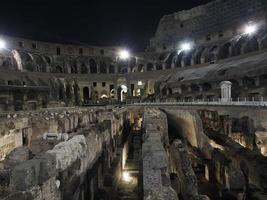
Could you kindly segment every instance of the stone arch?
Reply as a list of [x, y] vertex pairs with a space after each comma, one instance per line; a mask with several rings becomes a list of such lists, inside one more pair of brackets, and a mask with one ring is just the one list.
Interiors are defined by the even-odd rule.
[[144, 65], [143, 64], [139, 64], [137, 70], [139, 72], [144, 72]]
[[201, 60], [203, 52], [205, 51], [205, 47], [202, 47], [198, 48], [195, 52], [193, 56], [193, 60], [194, 64], [200, 64], [203, 62]]
[[254, 86], [255, 86], [255, 80], [253, 78], [245, 76], [245, 77], [242, 78], [242, 82], [244, 87], [250, 88]]
[[194, 54], [196, 50], [195, 49], [190, 51], [188, 51], [184, 56], [184, 60], [183, 58], [185, 66], [191, 66], [191, 61]]
[[245, 38], [244, 37], [240, 37], [233, 45], [232, 50], [232, 55], [235, 56], [241, 55], [243, 52], [242, 53], [242, 48], [245, 42]]
[[100, 73], [105, 73], [103, 74], [107, 73], [107, 66], [105, 62], [103, 61], [101, 61], [100, 64]]
[[195, 92], [199, 92], [200, 90], [199, 86], [197, 84], [193, 84], [193, 83], [189, 86], [191, 87], [191, 91]]
[[170, 53], [166, 60], [165, 64], [165, 68], [167, 69], [171, 69], [173, 61], [173, 59], [177, 53], [176, 51], [171, 53]]
[[179, 51], [176, 57], [175, 66], [176, 68], [181, 67], [182, 67], [182, 60], [185, 53], [186, 52], [182, 51], [180, 53]]
[[83, 99], [84, 103], [88, 102], [88, 101], [90, 97], [90, 91], [88, 87], [83, 87]]
[[151, 71], [155, 68], [154, 67], [152, 63], [148, 63], [147, 66], [147, 71]]
[[162, 70], [163, 68], [162, 64], [161, 63], [157, 63], [156, 66], [156, 70]]
[[93, 59], [91, 59], [89, 60], [90, 72], [93, 74], [97, 73], [97, 64], [95, 60]]
[[250, 37], [246, 43], [244, 51], [244, 53], [247, 53], [259, 50], [259, 45], [258, 41], [256, 37], [251, 37], [251, 39]]
[[37, 54], [35, 54], [31, 55], [35, 58], [34, 59], [36, 66], [36, 70], [34, 71], [41, 72], [47, 72], [47, 63], [45, 59], [41, 56]]
[[85, 63], [83, 61], [81, 64], [81, 74], [87, 74], [88, 73], [88, 69]]
[[132, 57], [129, 62], [129, 66], [131, 70], [129, 71], [133, 72], [135, 67], [137, 63], [137, 61], [135, 57]]
[[66, 98], [68, 99], [72, 99], [72, 87], [70, 83], [68, 81], [66, 84]]
[[166, 52], [162, 53], [161, 53], [158, 58], [160, 62], [161, 61], [165, 61], [167, 59], [168, 55], [168, 53]]
[[14, 82], [12, 80], [8, 80], [7, 83], [7, 85], [14, 85]]
[[260, 80], [260, 85], [262, 86], [266, 86], [267, 84], [267, 74], [262, 74], [262, 76], [261, 74], [259, 78]]
[[74, 63], [71, 67], [71, 74], [77, 74], [78, 72], [78, 68], [76, 63]]
[[205, 64], [207, 62], [209, 62], [213, 61], [217, 59], [217, 55], [218, 47], [219, 46], [215, 45], [214, 46], [210, 48], [206, 55], [204, 55], [204, 60]]
[[223, 59], [227, 58], [231, 56], [231, 44], [232, 43], [228, 42], [224, 44], [219, 48], [218, 57], [218, 59]]
[[267, 47], [267, 34], [264, 35], [259, 39], [260, 49], [266, 49]]
[[111, 64], [109, 67], [109, 72], [110, 74], [114, 74], [115, 72], [115, 66]]
[[212, 85], [209, 83], [206, 82], [202, 84], [203, 91], [208, 91], [212, 89]]
[[123, 67], [121, 70], [121, 73], [124, 74], [128, 73], [128, 68], [127, 67]]
[[188, 90], [188, 86], [184, 84], [183, 85], [182, 83], [181, 88], [182, 93], [189, 91]]
[[55, 69], [55, 73], [63, 73], [63, 67], [59, 65], [57, 65]]
[[65, 92], [64, 85], [60, 80], [56, 81], [58, 82], [58, 94], [59, 100], [64, 100], [65, 96]]

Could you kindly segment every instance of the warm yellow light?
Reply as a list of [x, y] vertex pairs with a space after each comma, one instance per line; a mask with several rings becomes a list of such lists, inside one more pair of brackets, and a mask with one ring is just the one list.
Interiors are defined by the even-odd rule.
[[125, 171], [123, 171], [122, 177], [123, 181], [128, 182], [130, 182], [131, 178], [129, 172]]

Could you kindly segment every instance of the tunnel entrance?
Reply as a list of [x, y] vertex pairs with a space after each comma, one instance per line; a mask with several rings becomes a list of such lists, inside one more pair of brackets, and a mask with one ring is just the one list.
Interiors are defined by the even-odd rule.
[[141, 169], [140, 165], [141, 163], [140, 158], [141, 160], [142, 153], [141, 148], [142, 150], [142, 137], [141, 130], [131, 130], [130, 134], [129, 135], [127, 143], [125, 147], [127, 149], [124, 155], [125, 155], [125, 161], [123, 162], [122, 171], [122, 175], [118, 185], [116, 197], [113, 199], [120, 200], [137, 200], [142, 199], [141, 190], [141, 181], [142, 183]]

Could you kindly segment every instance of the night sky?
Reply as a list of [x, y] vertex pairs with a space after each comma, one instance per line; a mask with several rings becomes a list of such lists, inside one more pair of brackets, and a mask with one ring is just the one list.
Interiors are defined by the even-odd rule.
[[211, 0], [154, 0], [132, 1], [128, 0], [120, 1], [116, 0], [94, 1], [90, 0], [84, 1], [75, 0], [71, 1], [56, 0], [52, 1], [32, 0], [17, 0], [17, 2], [11, 0], [7, 0], [1, 3], [0, 22], [0, 34], [4, 34], [38, 40], [54, 42], [59, 42], [94, 45], [101, 46], [124, 46], [129, 48], [133, 51], [142, 51], [148, 44], [150, 39], [155, 33], [158, 23], [161, 17], [166, 14], [170, 14], [177, 11], [190, 8], [202, 4], [209, 2]]

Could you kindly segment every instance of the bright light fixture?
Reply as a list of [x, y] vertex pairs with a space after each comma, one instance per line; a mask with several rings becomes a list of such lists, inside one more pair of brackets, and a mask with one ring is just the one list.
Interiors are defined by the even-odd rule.
[[0, 39], [0, 49], [6, 48], [4, 47], [6, 46], [4, 41]]
[[125, 171], [123, 171], [122, 177], [123, 181], [128, 182], [132, 179], [131, 178], [129, 172]]
[[244, 33], [248, 35], [254, 34], [257, 30], [257, 26], [254, 24], [248, 24], [245, 28], [245, 29]]
[[143, 85], [142, 81], [138, 81], [138, 86], [142, 86]]
[[180, 47], [181, 50], [184, 51], [188, 51], [192, 49], [192, 44], [188, 42], [184, 42], [186, 43], [182, 43]]
[[119, 53], [119, 58], [123, 60], [127, 60], [130, 56], [130, 55], [129, 51], [125, 50], [121, 50]]

